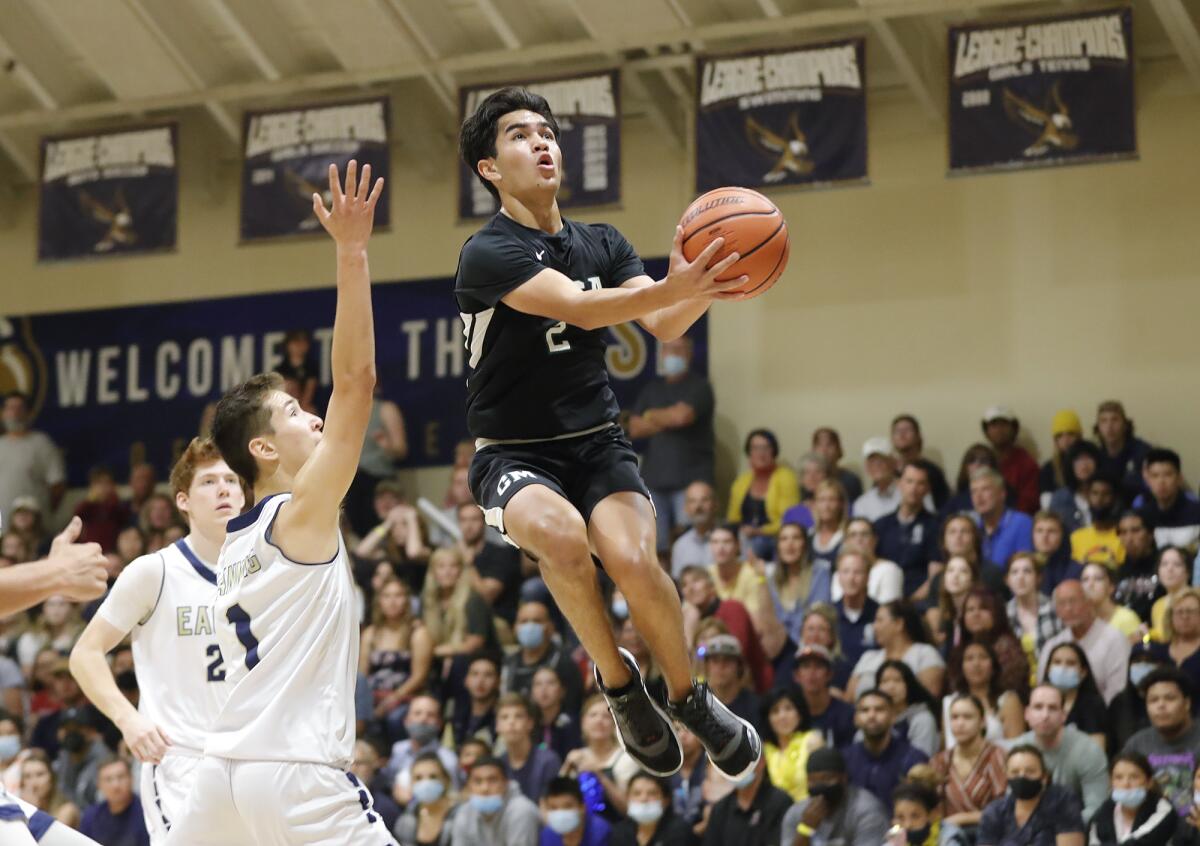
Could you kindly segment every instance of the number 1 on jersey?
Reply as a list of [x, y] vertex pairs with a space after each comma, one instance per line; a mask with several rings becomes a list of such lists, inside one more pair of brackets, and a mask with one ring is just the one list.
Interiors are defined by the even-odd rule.
[[[546, 331], [545, 335], [548, 351], [552, 354], [566, 351], [572, 349], [569, 341], [554, 337], [566, 331], [567, 326], [565, 322], [560, 320]], [[575, 280], [584, 291], [601, 289], [601, 279], [597, 276], [591, 276], [585, 281]]]
[[234, 625], [237, 638], [247, 651], [246, 660], [247, 670], [251, 670], [261, 661], [258, 653], [259, 643], [251, 630], [249, 615], [245, 611], [240, 605], [235, 604], [227, 610], [227, 618], [230, 624]]

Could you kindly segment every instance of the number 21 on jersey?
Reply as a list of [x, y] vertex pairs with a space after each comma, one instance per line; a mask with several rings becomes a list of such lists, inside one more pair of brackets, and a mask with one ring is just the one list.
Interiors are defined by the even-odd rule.
[[[572, 349], [569, 341], [556, 337], [566, 330], [567, 326], [565, 321], [560, 320], [547, 330], [545, 335], [548, 351], [552, 354], [566, 351]], [[576, 284], [580, 285], [584, 291], [601, 289], [601, 282], [599, 276], [592, 276], [587, 278], [586, 282], [575, 280]]]

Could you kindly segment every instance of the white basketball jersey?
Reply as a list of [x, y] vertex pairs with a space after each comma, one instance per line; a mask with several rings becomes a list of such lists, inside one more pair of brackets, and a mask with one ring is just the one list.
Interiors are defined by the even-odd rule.
[[272, 541], [272, 528], [279, 509], [291, 499], [290, 493], [268, 496], [248, 512], [229, 521], [218, 567], [218, 595], [216, 606], [220, 644], [228, 672], [228, 697], [215, 721], [205, 747], [206, 754], [238, 760], [315, 762], [349, 769], [355, 738], [354, 694], [359, 654], [359, 621], [350, 564], [340, 532], [337, 553], [325, 564], [301, 564], [288, 559]]
[[122, 631], [132, 631], [132, 651], [140, 695], [138, 711], [164, 730], [174, 744], [200, 753], [204, 747], [209, 726], [223, 704], [227, 694], [226, 671], [218, 641], [214, 606], [217, 595], [216, 572], [198, 558], [184, 538], [158, 552], [135, 559], [121, 574], [97, 614]]

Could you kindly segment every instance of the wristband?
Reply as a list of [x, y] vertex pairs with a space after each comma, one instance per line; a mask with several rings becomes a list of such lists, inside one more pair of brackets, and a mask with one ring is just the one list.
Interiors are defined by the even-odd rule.
[[815, 831], [814, 829], [803, 822], [800, 822], [796, 827], [796, 832], [800, 835], [806, 838], [810, 838], [814, 835]]

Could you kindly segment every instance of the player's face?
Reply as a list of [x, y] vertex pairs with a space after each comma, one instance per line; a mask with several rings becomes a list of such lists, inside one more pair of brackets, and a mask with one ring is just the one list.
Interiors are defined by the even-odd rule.
[[485, 167], [484, 174], [491, 177], [494, 185], [503, 192], [517, 196], [533, 191], [557, 192], [560, 183], [562, 162], [561, 151], [553, 131], [544, 118], [535, 112], [527, 110], [518, 110], [504, 115], [497, 121], [496, 155]]
[[197, 468], [188, 492], [177, 494], [176, 505], [187, 516], [189, 523], [202, 527], [214, 527], [223, 531], [226, 521], [241, 513], [245, 503], [245, 498], [237, 476], [222, 459]]
[[251, 441], [251, 449], [258, 440], [264, 442], [263, 455], [277, 460], [284, 471], [293, 477], [298, 472], [321, 440], [323, 423], [321, 418], [303, 410], [296, 399], [281, 390], [273, 391], [267, 402], [273, 431]]

